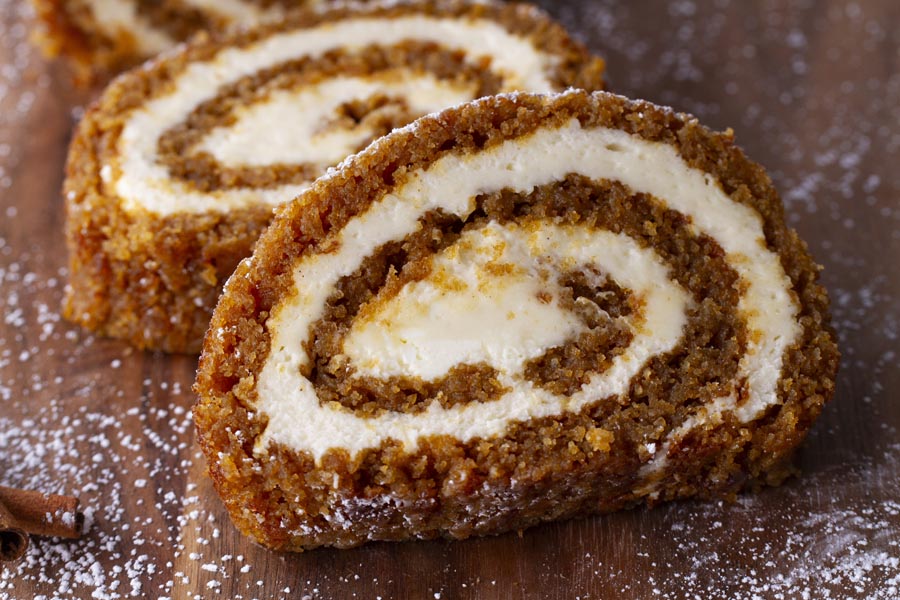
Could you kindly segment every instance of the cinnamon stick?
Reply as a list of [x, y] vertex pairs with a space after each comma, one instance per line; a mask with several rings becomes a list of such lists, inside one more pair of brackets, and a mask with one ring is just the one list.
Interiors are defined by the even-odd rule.
[[23, 530], [16, 526], [15, 519], [4, 504], [0, 503], [0, 562], [17, 560], [23, 556], [27, 549], [29, 542], [28, 534]]
[[21, 556], [27, 547], [27, 534], [75, 539], [81, 536], [85, 516], [78, 510], [79, 502], [77, 498], [0, 486], [0, 551], [0, 556], [5, 560], [13, 560]]

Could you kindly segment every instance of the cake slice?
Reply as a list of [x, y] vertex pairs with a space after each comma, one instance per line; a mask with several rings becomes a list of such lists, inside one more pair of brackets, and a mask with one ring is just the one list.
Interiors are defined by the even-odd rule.
[[37, 16], [38, 42], [47, 55], [65, 57], [74, 68], [78, 79], [84, 81], [100, 81], [191, 38], [199, 32], [222, 31], [235, 26], [246, 27], [281, 18], [289, 8], [321, 5], [324, 0], [289, 0], [270, 2], [260, 2], [252, 0], [227, 0], [216, 2], [205, 0], [160, 0], [152, 1], [126, 0], [31, 0]]
[[354, 5], [298, 14], [280, 23], [188, 46], [120, 76], [85, 115], [71, 143], [65, 185], [70, 274], [63, 315], [98, 333], [127, 340], [139, 347], [178, 352], [197, 352], [222, 285], [239, 260], [246, 256], [278, 204], [292, 199], [321, 174], [374, 139], [425, 114], [486, 95], [513, 90], [560, 91], [572, 86], [595, 88], [602, 86], [603, 61], [593, 57], [539, 10], [526, 5], [439, 0], [426, 2]]
[[790, 457], [833, 392], [838, 354], [816, 265], [795, 232], [784, 225], [782, 204], [767, 175], [734, 145], [731, 133], [713, 133], [686, 114], [601, 92], [570, 91], [559, 95], [511, 94], [483, 99], [423, 118], [373, 143], [287, 205], [226, 285], [205, 340], [195, 389], [200, 397], [193, 416], [212, 479], [239, 530], [271, 548], [289, 550], [441, 536], [460, 538], [526, 528], [541, 522], [686, 497], [727, 498], [742, 489], [780, 483], [790, 472]]

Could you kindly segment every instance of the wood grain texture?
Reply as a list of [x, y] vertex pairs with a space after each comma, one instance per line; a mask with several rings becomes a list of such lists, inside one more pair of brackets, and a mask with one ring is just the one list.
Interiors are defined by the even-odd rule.
[[195, 359], [135, 352], [118, 342], [97, 339], [60, 320], [58, 313], [65, 277], [61, 185], [66, 144], [85, 95], [69, 88], [64, 70], [41, 59], [26, 43], [28, 12], [17, 2], [0, 1], [0, 315], [0, 484], [78, 495], [89, 513], [91, 528], [81, 541], [36, 540], [24, 561], [0, 570], [0, 599], [46, 597], [299, 598], [765, 598], [788, 597], [900, 598], [900, 290], [900, 4], [894, 0], [801, 0], [636, 2], [544, 0], [544, 6], [608, 61], [612, 89], [692, 112], [713, 128], [733, 127], [748, 155], [767, 166], [785, 201], [789, 222], [801, 232], [824, 271], [844, 357], [835, 399], [812, 432], [798, 460], [803, 474], [783, 487], [741, 497], [735, 504], [682, 503], [539, 527], [522, 533], [466, 541], [371, 545], [348, 551], [321, 550], [299, 555], [275, 554], [252, 544], [233, 529], [205, 474], [189, 418]]

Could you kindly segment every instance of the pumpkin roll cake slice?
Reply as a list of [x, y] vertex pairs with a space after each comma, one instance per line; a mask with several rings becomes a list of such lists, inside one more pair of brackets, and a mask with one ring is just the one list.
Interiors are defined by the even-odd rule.
[[37, 41], [48, 56], [64, 56], [74, 68], [78, 79], [84, 81], [101, 81], [123, 70], [189, 39], [198, 32], [221, 31], [237, 26], [246, 27], [282, 18], [289, 8], [321, 6], [325, 0], [279, 0], [264, 2], [259, 0], [125, 0], [31, 0], [37, 16]]
[[141, 348], [197, 352], [221, 287], [240, 259], [246, 257], [278, 204], [292, 199], [329, 168], [382, 135], [425, 114], [490, 94], [522, 89], [550, 92], [572, 87], [602, 87], [603, 61], [591, 56], [543, 13], [529, 6], [455, 1], [429, 2], [349, 5], [324, 11], [299, 13], [282, 23], [190, 46], [121, 76], [105, 92], [80, 123], [70, 149], [65, 186], [70, 273], [64, 313], [70, 319], [104, 335], [125, 339]]
[[838, 356], [824, 292], [804, 243], [784, 224], [782, 204], [767, 175], [735, 146], [730, 133], [713, 133], [685, 114], [601, 92], [570, 91], [559, 95], [501, 94], [430, 115], [379, 140], [315, 183], [302, 197], [283, 207], [249, 259], [242, 262], [226, 286], [207, 334], [198, 372], [194, 418], [211, 477], [239, 530], [273, 549], [299, 550], [324, 545], [347, 547], [373, 540], [471, 536], [520, 529], [543, 522], [686, 497], [727, 498], [742, 489], [780, 483], [791, 471], [789, 459], [832, 392]]

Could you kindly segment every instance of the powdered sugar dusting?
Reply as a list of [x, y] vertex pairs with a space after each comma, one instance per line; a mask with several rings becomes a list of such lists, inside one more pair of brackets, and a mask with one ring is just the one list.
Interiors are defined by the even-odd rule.
[[[319, 551], [288, 557], [255, 546], [234, 529], [206, 476], [190, 421], [194, 359], [131, 352], [124, 345], [91, 337], [61, 320], [58, 311], [66, 278], [59, 191], [72, 99], [62, 92], [60, 73], [46, 66], [26, 43], [28, 10], [22, 3], [0, 0], [0, 484], [80, 496], [90, 527], [82, 541], [35, 539], [24, 561], [0, 566], [0, 599], [40, 598], [473, 598], [534, 596], [550, 589], [567, 598], [861, 598], [884, 600], [900, 598], [900, 348], [900, 280], [895, 257], [900, 256], [900, 127], [900, 75], [888, 57], [900, 47], [900, 29], [892, 0], [844, 1], [783, 0], [755, 9], [737, 0], [680, 0], [664, 3], [544, 1], [543, 6], [609, 59], [612, 89], [691, 111], [716, 128], [732, 127], [750, 156], [765, 163], [785, 200], [788, 221], [804, 235], [824, 269], [844, 358], [836, 398], [813, 430], [799, 461], [804, 474], [785, 486], [742, 497], [734, 504], [687, 502], [537, 528], [524, 534], [452, 543], [377, 544], [350, 551]], [[347, 518], [357, 507], [347, 506], [335, 518]]]
[[[897, 527], [900, 518], [900, 484], [896, 477], [900, 464], [900, 443], [890, 448], [878, 462], [867, 462], [814, 473], [783, 488], [741, 497], [735, 505], [684, 503], [665, 508], [668, 533], [676, 543], [676, 555], [688, 558], [689, 569], [672, 569], [654, 550], [655, 540], [648, 536], [642, 537], [637, 557], [655, 571], [648, 582], [657, 598], [751, 599], [756, 598], [845, 598], [893, 599], [900, 595], [900, 538]], [[623, 583], [622, 592], [627, 589], [627, 574], [614, 571], [602, 560], [596, 563], [595, 573]], [[885, 491], [890, 500], [866, 500], [865, 491], [875, 480], [889, 482]], [[769, 511], [778, 508], [778, 519], [773, 519]], [[728, 536], [737, 529], [740, 536]]]

